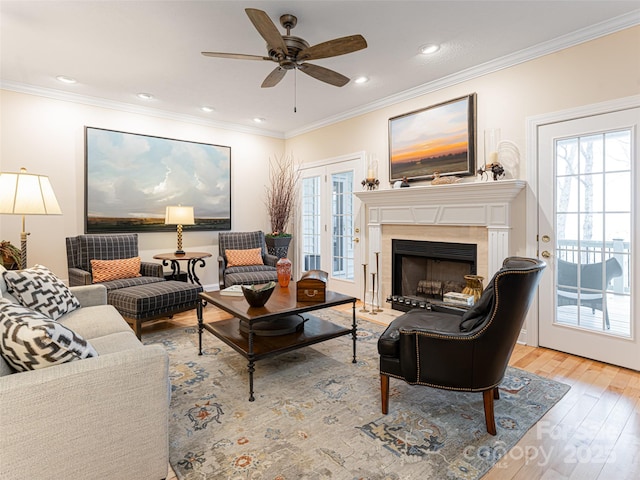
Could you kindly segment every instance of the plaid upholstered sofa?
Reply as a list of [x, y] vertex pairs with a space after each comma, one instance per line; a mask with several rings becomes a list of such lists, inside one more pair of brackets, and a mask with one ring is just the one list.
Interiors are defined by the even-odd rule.
[[[107, 291], [102, 284], [69, 288], [80, 303], [79, 307], [55, 320], [89, 342], [99, 355], [33, 370], [16, 372], [4, 358], [0, 358], [0, 478], [16, 480], [101, 479], [140, 479], [159, 480], [167, 477], [168, 453], [168, 422], [170, 391], [168, 372], [168, 356], [164, 348], [158, 345], [144, 346], [114, 307], [106, 303]], [[0, 297], [13, 304], [19, 302], [7, 290], [0, 265]]]
[[[261, 230], [251, 232], [219, 232], [219, 283], [221, 289], [234, 285], [243, 284], [247, 285], [267, 283], [271, 281], [277, 281], [276, 263], [279, 257], [268, 254], [264, 234]], [[230, 260], [231, 254], [241, 251], [255, 250], [259, 248], [259, 254], [255, 261], [244, 262], [240, 265], [233, 264]]]
[[[176, 313], [196, 307], [202, 287], [179, 281], [165, 280], [162, 265], [158, 263], [140, 262], [139, 276], [132, 276], [99, 282], [107, 288], [107, 302], [115, 307], [130, 324], [139, 338], [141, 338], [141, 323], [164, 316], [169, 317]], [[106, 261], [123, 260], [138, 257], [138, 234], [81, 235], [66, 238], [67, 257], [69, 281], [69, 286], [88, 285], [94, 283], [92, 260]]]

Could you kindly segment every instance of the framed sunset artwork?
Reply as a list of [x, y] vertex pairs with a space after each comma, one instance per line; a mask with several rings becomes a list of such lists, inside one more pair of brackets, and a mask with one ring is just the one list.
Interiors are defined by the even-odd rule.
[[476, 93], [394, 117], [389, 119], [389, 135], [390, 181], [392, 182], [405, 178], [409, 180], [426, 180], [433, 179], [436, 172], [443, 176], [451, 175], [468, 176], [475, 174], [476, 158], [476, 136], [475, 119]]

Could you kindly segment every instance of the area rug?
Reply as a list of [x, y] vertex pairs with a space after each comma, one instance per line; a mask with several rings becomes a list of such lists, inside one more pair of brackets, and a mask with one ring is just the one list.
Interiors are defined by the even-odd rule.
[[[358, 328], [357, 363], [353, 365], [351, 336], [346, 336], [257, 362], [254, 378], [255, 402], [249, 402], [247, 360], [207, 332], [203, 333], [203, 356], [197, 354], [197, 329], [182, 328], [145, 335], [144, 342], [162, 344], [169, 353], [172, 396], [169, 422], [170, 434], [170, 462], [179, 479], [279, 479], [366, 479], [370, 480], [439, 479], [476, 479], [481, 477], [569, 390], [569, 386], [510, 367], [500, 389], [501, 396], [495, 405], [497, 437], [486, 433], [482, 394], [453, 392], [411, 385], [391, 378], [389, 415], [381, 415], [377, 340], [384, 327], [360, 319]], [[327, 308], [313, 314], [340, 324], [350, 325], [350, 316]]]

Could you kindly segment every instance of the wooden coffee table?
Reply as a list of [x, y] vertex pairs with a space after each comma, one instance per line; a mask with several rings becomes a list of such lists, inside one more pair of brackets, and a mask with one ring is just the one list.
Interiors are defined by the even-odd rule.
[[[197, 306], [199, 345], [199, 355], [202, 355], [202, 333], [205, 329], [248, 359], [249, 387], [249, 401], [254, 401], [253, 376], [256, 361], [265, 358], [346, 335], [351, 334], [353, 342], [353, 358], [352, 363], [356, 363], [356, 298], [330, 291], [326, 292], [325, 301], [316, 303], [300, 303], [296, 301], [296, 285], [292, 281], [287, 288], [281, 288], [278, 284], [265, 306], [260, 308], [250, 307], [243, 296], [224, 296], [218, 291], [200, 293], [200, 301]], [[352, 302], [352, 327], [347, 328], [307, 313], [317, 310]], [[203, 323], [203, 308], [208, 302], [235, 317], [207, 324]], [[282, 328], [292, 333], [278, 334], [277, 326], [275, 331], [268, 327], [282, 323]]]

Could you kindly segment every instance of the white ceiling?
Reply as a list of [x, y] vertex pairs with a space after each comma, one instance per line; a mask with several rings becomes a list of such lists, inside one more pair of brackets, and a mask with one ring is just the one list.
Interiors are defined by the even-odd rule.
[[[213, 124], [231, 124], [232, 128], [254, 128], [253, 117], [264, 117], [266, 121], [260, 128], [281, 137], [353, 114], [433, 84], [482, 65], [499, 68], [640, 22], [639, 2], [607, 0], [535, 1], [518, 0], [502, 1], [190, 1], [16, 1], [0, 0], [1, 84], [2, 88], [68, 98], [129, 109], [155, 109], [161, 114]], [[360, 86], [352, 82], [341, 88], [322, 83], [302, 73], [289, 72], [277, 87], [260, 89], [261, 82], [276, 65], [272, 62], [206, 58], [199, 52], [210, 51], [266, 55], [265, 43], [243, 11], [248, 7], [265, 10], [283, 34], [278, 18], [286, 12], [298, 16], [298, 24], [291, 34], [305, 39], [312, 45], [338, 37], [359, 33], [366, 38], [369, 48], [351, 54], [310, 62], [335, 70], [353, 79], [364, 74], [372, 80]], [[439, 53], [427, 57], [418, 54], [418, 47], [426, 43], [439, 43], [442, 47]], [[75, 85], [63, 85], [54, 78], [63, 74], [79, 80]], [[149, 92], [156, 98], [146, 102], [135, 97], [138, 92]], [[204, 113], [200, 109], [204, 105], [215, 107], [214, 113]]]

